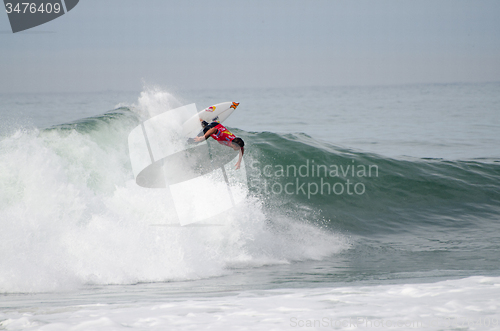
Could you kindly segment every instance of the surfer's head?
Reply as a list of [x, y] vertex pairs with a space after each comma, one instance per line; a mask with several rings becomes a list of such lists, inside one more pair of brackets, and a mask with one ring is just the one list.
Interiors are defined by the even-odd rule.
[[236, 151], [242, 149], [243, 151], [244, 146], [244, 142], [241, 138], [237, 137], [232, 140], [231, 147]]

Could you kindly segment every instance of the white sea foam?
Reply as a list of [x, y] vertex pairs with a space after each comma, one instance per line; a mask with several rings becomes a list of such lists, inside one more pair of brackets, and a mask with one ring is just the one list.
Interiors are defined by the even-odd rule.
[[183, 297], [167, 298], [158, 302], [138, 301], [116, 304], [73, 305], [62, 307], [39, 308], [28, 311], [12, 311], [0, 313], [0, 328], [11, 330], [176, 330], [321, 330], [336, 329], [369, 330], [500, 330], [498, 310], [500, 303], [500, 278], [490, 278], [477, 276], [458, 280], [448, 280], [435, 283], [305, 289], [307, 288], [251, 291], [206, 297]]
[[[320, 259], [349, 246], [342, 236], [328, 233], [294, 219], [284, 218], [273, 220], [282, 226], [270, 228], [266, 225], [266, 216], [257, 199], [249, 197], [232, 212], [222, 217], [223, 226], [187, 228], [152, 226], [172, 222], [164, 190], [147, 189], [136, 186], [131, 170], [127, 148], [127, 134], [136, 124], [126, 120], [115, 119], [110, 121], [97, 120], [92, 126], [80, 130], [66, 129], [18, 131], [0, 140], [0, 277], [0, 293], [51, 291], [78, 287], [84, 284], [123, 284], [204, 278], [228, 273], [228, 267], [241, 266], [255, 266], [272, 263], [285, 263], [296, 260]], [[168, 93], [154, 90], [144, 92], [135, 108], [142, 114], [156, 114], [177, 105]]]

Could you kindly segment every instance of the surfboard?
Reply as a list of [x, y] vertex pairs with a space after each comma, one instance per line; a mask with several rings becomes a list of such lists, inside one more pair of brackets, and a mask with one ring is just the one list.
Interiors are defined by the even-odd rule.
[[199, 134], [202, 129], [201, 123], [200, 119], [209, 123], [216, 121], [221, 123], [227, 119], [234, 111], [238, 107], [239, 103], [233, 102], [224, 102], [206, 108], [190, 118], [182, 125], [182, 131], [184, 136], [189, 138], [193, 138]]

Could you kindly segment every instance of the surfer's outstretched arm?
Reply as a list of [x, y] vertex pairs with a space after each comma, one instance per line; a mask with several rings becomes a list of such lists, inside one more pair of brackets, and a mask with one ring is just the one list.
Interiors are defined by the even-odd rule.
[[199, 142], [205, 140], [217, 131], [217, 130], [215, 127], [210, 129], [202, 136], [198, 136], [193, 139], [197, 142]]
[[242, 147], [241, 146], [239, 154], [239, 158], [235, 166], [236, 169], [239, 169], [240, 167], [240, 166], [244, 152], [244, 148]]

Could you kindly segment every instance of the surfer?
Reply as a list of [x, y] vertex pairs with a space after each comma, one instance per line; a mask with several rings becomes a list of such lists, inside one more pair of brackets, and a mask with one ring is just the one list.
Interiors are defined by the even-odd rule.
[[198, 136], [193, 141], [199, 142], [208, 139], [210, 136], [221, 144], [225, 145], [232, 148], [236, 151], [240, 150], [239, 151], [239, 158], [235, 166], [239, 170], [241, 162], [244, 152], [244, 142], [241, 138], [237, 137], [226, 128], [222, 124], [214, 121], [210, 124], [203, 120], [201, 124], [202, 126], [204, 135]]

